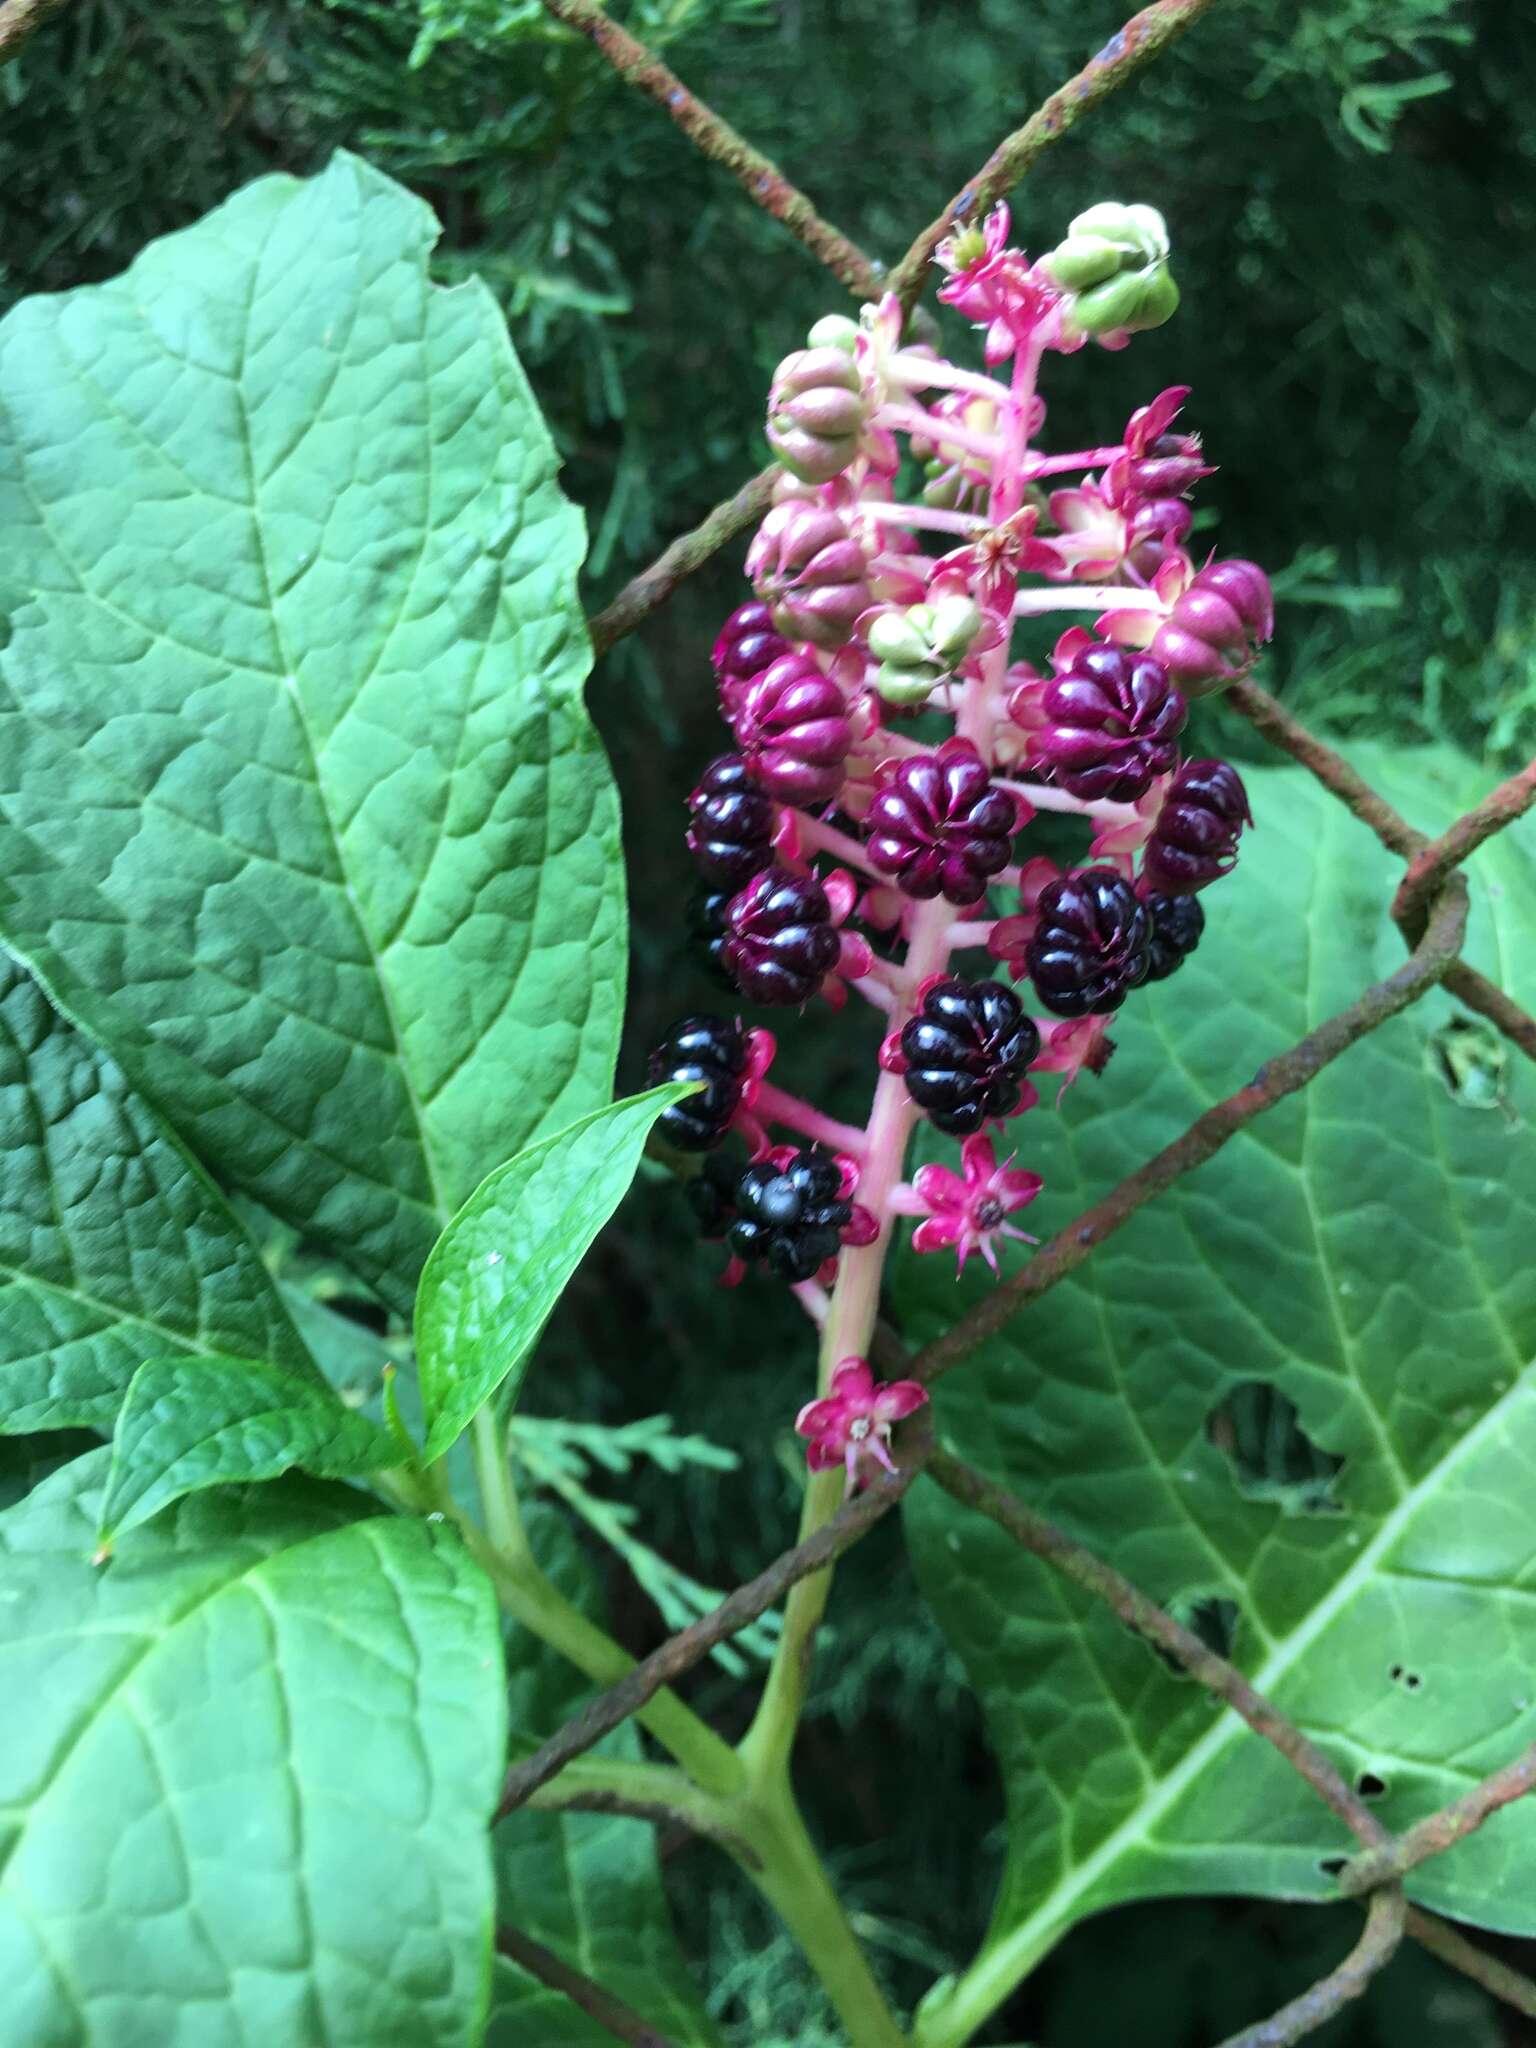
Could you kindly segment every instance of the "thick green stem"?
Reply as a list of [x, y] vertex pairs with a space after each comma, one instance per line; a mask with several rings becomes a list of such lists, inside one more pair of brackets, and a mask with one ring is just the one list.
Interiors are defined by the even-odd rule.
[[[483, 1531], [450, 1496], [439, 1463], [425, 1475], [434, 1507], [456, 1523], [470, 1551], [495, 1585], [502, 1610], [600, 1685], [611, 1685], [634, 1668], [636, 1660], [568, 1601], [539, 1568], [526, 1541], [508, 1466], [503, 1427], [487, 1406], [477, 1413], [472, 1425], [472, 1441], [486, 1527]], [[670, 1690], [662, 1690], [636, 1716], [704, 1790], [726, 1796], [741, 1787], [745, 1773], [736, 1752]]]
[[781, 1783], [737, 1810], [748, 1820], [743, 1831], [761, 1859], [761, 1868], [750, 1874], [805, 1953], [847, 2031], [852, 2048], [903, 2048], [905, 2037], [884, 1996], [853, 1933], [786, 1784]]

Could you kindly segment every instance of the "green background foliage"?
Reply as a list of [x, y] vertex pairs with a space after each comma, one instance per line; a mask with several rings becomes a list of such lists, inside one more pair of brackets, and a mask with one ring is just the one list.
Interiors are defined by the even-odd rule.
[[[1280, 633], [1264, 679], [1343, 734], [1450, 740], [1498, 765], [1529, 751], [1536, 726], [1536, 462], [1530, 428], [1536, 289], [1530, 264], [1536, 21], [1496, 0], [1225, 0], [1195, 34], [1037, 166], [1014, 211], [1032, 246], [1105, 191], [1158, 199], [1172, 223], [1186, 310], [1122, 357], [1061, 364], [1050, 387], [1054, 433], [1114, 424], [1163, 382], [1186, 382], [1218, 474], [1202, 488], [1200, 540], [1280, 570]], [[435, 273], [483, 276], [504, 310], [592, 536], [586, 595], [593, 604], [760, 461], [761, 392], [771, 365], [838, 296], [811, 261], [530, 0], [275, 0], [275, 4], [76, 0], [0, 78], [0, 297], [117, 275], [148, 239], [192, 221], [253, 175], [315, 171], [343, 143], [422, 194], [443, 226]], [[1111, 0], [854, 0], [773, 9], [750, 0], [642, 0], [625, 17], [874, 253], [891, 259], [1011, 125], [1118, 24]], [[883, 1527], [844, 1566], [801, 1751], [801, 1776], [862, 1934], [903, 2002], [974, 1947], [1004, 1863], [997, 1776], [959, 1660], [921, 1606], [898, 1531]], [[713, 1584], [731, 1584], [780, 1548], [792, 1524], [797, 1452], [783, 1425], [805, 1391], [804, 1321], [773, 1292], [719, 1295], [676, 1190], [651, 1183], [627, 1203], [545, 1335], [524, 1397], [532, 1410], [623, 1422], [665, 1407], [745, 1460], [625, 1474], [655, 1549]], [[1278, 2001], [1347, 1946], [1355, 1914], [1216, 1903], [1136, 1906], [1083, 1925], [983, 2039], [1119, 2048], [1113, 1982], [1140, 1956], [1148, 2048], [1198, 2048]], [[718, 742], [703, 653], [730, 603], [739, 548], [600, 669], [592, 698], [623, 789], [635, 909], [630, 1081], [657, 1026], [712, 993], [683, 963], [680, 796]], [[1143, 1477], [1166, 1507], [1181, 1429], [1238, 1548], [1342, 1544], [1352, 1514], [1299, 1511], [1386, 1475], [1349, 1455], [1372, 1398], [1328, 1365], [1286, 1368], [1312, 1439], [1346, 1456], [1299, 1477], [1295, 1432], [1246, 1467], [1247, 1503], [1196, 1425], [1224, 1386], [1260, 1386], [1283, 1365], [1281, 1337], [1245, 1324], [1256, 1355], [1231, 1361], [1206, 1342], [1204, 1379], [1168, 1378], [1150, 1419], [1169, 1447]], [[1277, 1027], [1282, 1001], [1164, 1034], [1156, 995], [1129, 1014], [1118, 1065], [1072, 1100], [1047, 1173], [1054, 1216], [1140, 1155], [1147, 1127], [1244, 1078], [1255, 1014]], [[672, 1843], [665, 1864], [673, 1906], [729, 2039], [820, 2048], [836, 2038], [790, 1947], [710, 1849]], [[1373, 958], [1385, 875], [1362, 832], [1336, 821], [1318, 901], [1281, 873], [1278, 829], [1244, 863], [1349, 994]], [[1478, 1152], [1517, 1115], [1504, 1055], [1479, 1035], [1425, 1037], [1445, 1006], [1395, 1027], [1394, 1095]], [[1501, 2039], [1479, 1998], [1406, 1955], [1322, 2044]], [[354, 1332], [323, 1301], [402, 1340], [407, 1294], [388, 1313], [263, 1213], [248, 1218], [264, 1247], [279, 1245], [307, 1341]], [[97, 1064], [110, 1156], [173, 1201], [196, 1176], [178, 1141], [110, 1063]], [[661, 1931], [648, 1848], [591, 1815], [562, 1822], [591, 1872], [606, 1912]], [[814, 1019], [785, 1034], [788, 1079], [859, 1115], [875, 1033]], [[140, 1354], [109, 1355], [80, 1303], [47, 1298], [45, 1335], [67, 1334], [109, 1408]], [[639, 1651], [665, 1626], [612, 1549], [585, 1535], [617, 1633]], [[1110, 1674], [1136, 1673], [1159, 1742], [1194, 1710], [1130, 1640], [1115, 1644]], [[1278, 1134], [1244, 1141], [1287, 1222], [1299, 1232], [1297, 1181]], [[1132, 1513], [1090, 1461], [1081, 1474], [1083, 1533], [1123, 1526]], [[1222, 1218], [1221, 1258], [1265, 1263], [1272, 1216]], [[1231, 966], [1237, 897], [1218, 891], [1201, 977]], [[1181, 1554], [1174, 1593], [1215, 1594], [1231, 1579]], [[7, 1470], [37, 1472], [64, 1444], [44, 1437], [9, 1446]], [[737, 1690], [711, 1670], [696, 1697], [730, 1729]], [[279, 1353], [224, 1328], [183, 1335], [191, 1348]], [[1210, 747], [1255, 750], [1252, 734], [1202, 710]], [[921, 1528], [924, 1578], [938, 1584], [949, 1532]], [[1266, 1422], [1250, 1395], [1222, 1423], [1234, 1442]], [[987, 1401], [988, 1373], [946, 1395], [958, 1418]], [[1354, 1347], [1383, 1383], [1390, 1337], [1370, 1331]], [[1144, 1280], [1156, 1261], [1128, 1237], [1123, 1270]], [[600, 1923], [578, 1905], [545, 1938]], [[454, 1175], [458, 1196], [510, 1146]], [[1051, 1313], [1085, 1316], [1086, 1280]], [[92, 1421], [103, 1411], [65, 1403], [49, 1420]], [[569, 577], [579, 543], [553, 512]], [[1162, 1006], [1182, 1018], [1194, 970]], [[1408, 1760], [1442, 1791], [1444, 1762]], [[1243, 921], [1243, 947], [1279, 942]], [[578, 649], [551, 655], [574, 683]]]

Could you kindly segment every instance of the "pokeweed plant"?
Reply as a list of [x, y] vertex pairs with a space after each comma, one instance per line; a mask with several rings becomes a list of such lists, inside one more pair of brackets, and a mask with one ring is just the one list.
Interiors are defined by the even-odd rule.
[[[911, 336], [904, 285], [820, 326], [774, 377], [767, 434], [779, 470], [713, 665], [732, 740], [688, 800], [705, 952], [745, 1006], [871, 1002], [869, 1116], [853, 1126], [781, 1086], [772, 1037], [738, 1014], [689, 1013], [655, 1052], [648, 1092], [610, 1101], [625, 980], [623, 879], [612, 781], [582, 704], [581, 529], [495, 305], [479, 286], [432, 287], [427, 209], [344, 155], [313, 181], [265, 178], [104, 286], [22, 303], [0, 326], [0, 1422], [4, 1437], [0, 1934], [11, 2035], [25, 2044], [713, 2042], [720, 2034], [672, 1939], [649, 1826], [692, 1827], [762, 1889], [857, 2044], [970, 2040], [1075, 1918], [1119, 1899], [1182, 1890], [1371, 1899], [1359, 1957], [1252, 2041], [1289, 2039], [1362, 1985], [1404, 1930], [1405, 1894], [1503, 1930], [1531, 1932], [1532, 1825], [1519, 1808], [1429, 1863], [1527, 1787], [1528, 1759], [1475, 1783], [1536, 1730], [1528, 1671], [1532, 1214], [1528, 1078], [1466, 1048], [1396, 1016], [1444, 977], [1524, 1050], [1531, 1021], [1465, 962], [1465, 859], [1536, 794], [1529, 770], [1431, 842], [1303, 733], [1288, 739], [1410, 865], [1397, 905], [1411, 960], [1391, 969], [1375, 915], [1383, 872], [1297, 770], [1249, 775], [1193, 750], [1199, 698], [1221, 691], [1285, 729], [1242, 680], [1273, 624], [1263, 571], [1191, 552], [1189, 491], [1207, 469], [1177, 388], [1149, 398], [1112, 442], [1049, 452], [1037, 377], [1048, 354], [1122, 345], [1176, 309], [1165, 224], [1147, 204], [1094, 206], [1039, 260], [1014, 248], [1003, 207], [937, 241], [943, 300], [984, 336], [978, 368]], [[583, 1460], [709, 1455], [660, 1428], [631, 1441], [512, 1412], [539, 1332], [651, 1144], [677, 1164], [733, 1281], [791, 1286], [821, 1334], [799, 1415], [763, 1413], [763, 1436], [800, 1432], [809, 1469], [800, 1542], [638, 1666], [607, 1633], [570, 1526], [549, 1499], [520, 1503], [512, 1462], [597, 1527]], [[802, 1823], [789, 1768], [833, 1559], [909, 1490], [919, 1575], [990, 1713], [1010, 1803], [1006, 1880], [975, 1963], [898, 2016]], [[1481, 848], [1473, 945], [1529, 999], [1533, 861], [1508, 837]], [[669, 1683], [784, 1602], [748, 1732], [729, 1743]], [[1243, 1398], [1272, 1383], [1323, 1449], [1325, 1480], [1304, 1493], [1237, 1460]], [[1323, 1080], [1088, 1269], [1076, 1269], [1147, 1198], [1326, 1068]], [[1382, 773], [1420, 814], [1466, 810], [1468, 770], [1444, 758]], [[999, 1481], [1106, 1540], [1178, 1610], [1170, 1616]], [[1030, 1258], [1016, 1216], [1072, 1193], [1098, 1203]], [[373, 1295], [383, 1338], [319, 1298], [314, 1258]], [[1249, 824], [1256, 836], [1204, 943], [1204, 890], [1230, 873]], [[1328, 1064], [1369, 1031], [1370, 1086]], [[975, 1350], [936, 1421], [928, 1386]], [[1272, 1058], [1237, 1097], [1220, 1090], [1259, 1048]], [[1335, 1016], [1366, 955], [1381, 979]], [[1203, 1682], [1182, 1685], [1121, 1622]], [[1022, 1339], [1008, 1315], [1050, 1289]]]

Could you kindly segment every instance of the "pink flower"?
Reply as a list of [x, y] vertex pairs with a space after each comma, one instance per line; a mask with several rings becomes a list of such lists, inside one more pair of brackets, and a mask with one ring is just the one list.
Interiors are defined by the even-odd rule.
[[807, 1464], [813, 1473], [844, 1464], [847, 1475], [846, 1493], [850, 1494], [874, 1477], [873, 1466], [896, 1472], [888, 1450], [891, 1426], [928, 1402], [927, 1390], [912, 1380], [877, 1385], [866, 1360], [852, 1356], [840, 1362], [833, 1374], [828, 1395], [804, 1405], [796, 1419], [796, 1432], [807, 1438]]
[[935, 260], [951, 274], [937, 294], [941, 302], [956, 307], [971, 323], [985, 328], [984, 356], [989, 368], [1003, 361], [1025, 342], [1060, 297], [1053, 284], [1032, 266], [1023, 252], [1006, 246], [1010, 225], [1009, 207], [1000, 203], [988, 217], [982, 230], [965, 229], [939, 243]]
[[999, 1167], [990, 1138], [980, 1133], [965, 1140], [961, 1149], [962, 1173], [934, 1163], [920, 1169], [911, 1188], [894, 1190], [891, 1206], [900, 1213], [924, 1215], [912, 1238], [914, 1251], [924, 1253], [955, 1245], [960, 1271], [973, 1251], [980, 1253], [995, 1273], [998, 1265], [992, 1239], [998, 1235], [1032, 1243], [1039, 1241], [1005, 1222], [1006, 1216], [1034, 1200], [1044, 1186], [1040, 1175], [1012, 1168], [1012, 1157]]
[[1109, 1016], [1095, 1014], [1067, 1022], [1043, 1021], [1043, 1050], [1032, 1064], [1033, 1072], [1061, 1072], [1064, 1077], [1057, 1096], [1058, 1107], [1066, 1090], [1084, 1069], [1096, 1075], [1103, 1072], [1115, 1050], [1115, 1043], [1108, 1035]]

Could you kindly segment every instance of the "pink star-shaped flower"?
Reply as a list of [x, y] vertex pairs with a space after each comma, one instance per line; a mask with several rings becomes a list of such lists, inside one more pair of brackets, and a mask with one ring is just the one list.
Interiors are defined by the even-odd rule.
[[935, 253], [937, 263], [951, 274], [938, 293], [941, 302], [953, 306], [975, 325], [985, 327], [984, 356], [989, 368], [1003, 361], [1028, 339], [1036, 326], [1060, 296], [1048, 278], [1034, 268], [1023, 252], [1006, 246], [1011, 223], [1008, 206], [1000, 203], [987, 218], [980, 233], [971, 228], [942, 240]]
[[804, 1405], [796, 1419], [796, 1432], [807, 1438], [807, 1464], [814, 1473], [844, 1464], [847, 1475], [846, 1492], [850, 1494], [873, 1478], [875, 1465], [895, 1473], [888, 1449], [891, 1427], [928, 1402], [927, 1392], [918, 1382], [907, 1380], [877, 1385], [865, 1359], [852, 1357], [842, 1360], [833, 1373], [828, 1395]]
[[990, 1137], [979, 1133], [965, 1140], [961, 1149], [962, 1171], [958, 1174], [941, 1164], [930, 1164], [919, 1171], [910, 1187], [894, 1190], [890, 1206], [899, 1212], [924, 1216], [912, 1239], [914, 1250], [922, 1254], [954, 1245], [961, 1271], [972, 1252], [979, 1252], [995, 1273], [998, 1265], [992, 1239], [998, 1235], [1031, 1243], [1039, 1241], [1005, 1222], [1006, 1216], [1034, 1200], [1044, 1185], [1039, 1174], [1012, 1168], [1012, 1157], [999, 1167]]

